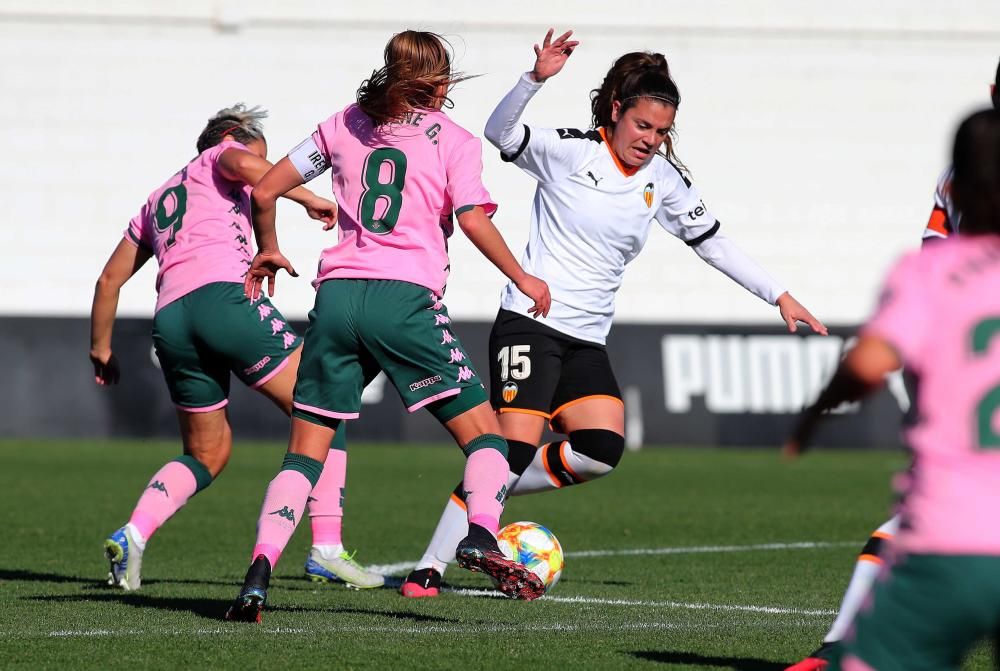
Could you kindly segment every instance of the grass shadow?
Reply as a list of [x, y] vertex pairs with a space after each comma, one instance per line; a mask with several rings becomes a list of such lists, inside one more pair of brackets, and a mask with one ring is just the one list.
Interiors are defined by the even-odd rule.
[[[65, 584], [80, 584], [83, 589], [92, 590], [112, 589], [103, 577], [91, 577], [34, 571], [26, 569], [0, 569], [0, 581], [35, 582]], [[238, 588], [242, 582], [242, 576], [234, 575], [232, 579], [224, 580], [177, 578], [168, 577], [160, 578], [142, 579], [142, 586], [147, 587], [159, 585], [181, 585], [218, 586]], [[307, 587], [298, 583], [306, 581], [305, 579], [277, 577], [273, 579], [273, 584], [285, 589], [300, 591], [315, 589], [323, 586], [319, 585]]]
[[[176, 612], [187, 612], [203, 618], [219, 621], [232, 603], [230, 599], [153, 596], [144, 594], [115, 592], [99, 594], [34, 596], [24, 597], [24, 600], [57, 603], [83, 602], [116, 603], [139, 608], [148, 608]], [[317, 613], [372, 616], [423, 623], [440, 623], [453, 624], [461, 620], [401, 611], [386, 611], [369, 609], [288, 605], [269, 605], [265, 612], [306, 613]]]
[[0, 569], [0, 581], [42, 582], [55, 583], [64, 583], [91, 584], [95, 582], [94, 578], [52, 573], [37, 572], [24, 569]]
[[735, 671], [783, 671], [788, 664], [753, 658], [706, 656], [695, 653], [675, 651], [634, 651], [626, 653], [637, 658], [669, 665], [696, 665], [709, 668], [731, 669]]
[[55, 603], [84, 602], [109, 603], [120, 603], [131, 607], [148, 608], [178, 612], [189, 612], [200, 617], [220, 621], [232, 602], [226, 599], [151, 596], [143, 594], [117, 593], [66, 595], [36, 596], [24, 597], [25, 600]]

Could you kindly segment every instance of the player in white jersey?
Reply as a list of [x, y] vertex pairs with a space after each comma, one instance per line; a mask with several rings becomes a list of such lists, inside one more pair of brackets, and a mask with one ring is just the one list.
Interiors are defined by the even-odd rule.
[[[553, 303], [544, 324], [531, 318], [529, 299], [511, 284], [502, 291], [501, 308], [490, 336], [491, 399], [510, 447], [508, 495], [532, 493], [579, 484], [608, 474], [618, 463], [624, 448], [624, 405], [605, 347], [614, 312], [614, 298], [627, 264], [641, 251], [654, 221], [690, 246], [700, 256], [766, 302], [777, 305], [791, 332], [799, 319], [824, 335], [827, 329], [765, 272], [719, 232], [720, 226], [673, 158], [671, 132], [680, 97], [662, 54], [630, 53], [618, 58], [592, 97], [593, 130], [547, 129], [522, 125], [519, 120], [526, 105], [549, 78], [559, 72], [577, 45], [568, 32], [553, 40], [551, 29], [540, 46], [535, 46], [536, 62], [499, 104], [487, 123], [485, 135], [501, 152], [502, 160], [515, 164], [537, 180], [528, 244], [521, 262], [527, 271], [548, 281]], [[407, 597], [437, 596], [445, 567], [466, 531], [462, 484], [448, 503], [427, 551], [400, 590]], [[546, 423], [569, 437], [538, 448]]]
[[[806, 658], [786, 669], [786, 671], [821, 671], [827, 668], [841, 640], [848, 631], [856, 615], [869, 594], [878, 575], [883, 569], [885, 547], [899, 531], [900, 517], [896, 515], [875, 530], [860, 552], [836, 617], [820, 646]], [[932, 211], [922, 237], [923, 245], [959, 234], [960, 218], [952, 197], [951, 186], [954, 170], [950, 164], [939, 177], [935, 191]], [[1000, 109], [1000, 94], [997, 90], [997, 83], [1000, 79], [1000, 61], [993, 83], [990, 88], [991, 98], [995, 109]], [[910, 399], [915, 399], [915, 380], [904, 370]], [[906, 417], [903, 424], [909, 424], [912, 417]]]

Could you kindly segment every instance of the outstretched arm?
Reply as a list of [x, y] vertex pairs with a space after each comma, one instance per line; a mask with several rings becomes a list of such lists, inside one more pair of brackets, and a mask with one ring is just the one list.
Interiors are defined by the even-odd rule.
[[[248, 151], [233, 147], [224, 151], [219, 157], [218, 164], [224, 176], [231, 181], [240, 181], [253, 187], [257, 185], [264, 176], [273, 166], [270, 162]], [[331, 229], [336, 224], [337, 208], [336, 203], [315, 194], [303, 186], [297, 186], [280, 195], [304, 206], [310, 217], [323, 222], [325, 231]]]
[[782, 318], [786, 323], [790, 332], [796, 332], [797, 328], [796, 322], [801, 321], [809, 325], [816, 333], [827, 335], [827, 328], [803, 306], [777, 283], [774, 279], [727, 237], [717, 233], [711, 237], [691, 246], [694, 251], [705, 261], [757, 296], [769, 303], [778, 306]]
[[801, 414], [792, 436], [785, 445], [783, 451], [786, 457], [792, 458], [804, 451], [815, 432], [822, 415], [842, 403], [857, 400], [877, 389], [883, 384], [886, 375], [900, 368], [902, 363], [896, 351], [888, 342], [877, 336], [867, 335], [861, 337], [856, 345], [844, 358], [830, 382], [814, 403]]
[[534, 301], [534, 306], [528, 310], [536, 317], [547, 316], [551, 305], [551, 298], [547, 284], [540, 279], [526, 273], [511, 253], [504, 239], [481, 207], [477, 206], [458, 215], [458, 224], [465, 234], [481, 253], [515, 284], [519, 290]]
[[91, 314], [91, 341], [89, 357], [94, 367], [95, 382], [100, 385], [116, 384], [120, 377], [120, 369], [111, 347], [113, 330], [121, 287], [150, 259], [152, 253], [144, 247], [140, 247], [124, 239], [119, 243], [109, 259], [96, 283]]

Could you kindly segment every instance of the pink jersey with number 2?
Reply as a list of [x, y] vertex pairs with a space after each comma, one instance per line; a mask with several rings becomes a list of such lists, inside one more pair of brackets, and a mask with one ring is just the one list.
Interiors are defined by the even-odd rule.
[[131, 220], [124, 234], [127, 240], [152, 252], [160, 265], [156, 285], [158, 293], [156, 311], [196, 289], [214, 282], [242, 282], [252, 258], [252, 231], [249, 219], [250, 205], [249, 201], [250, 187], [241, 182], [234, 182], [224, 178], [217, 166], [218, 159], [225, 150], [232, 148], [247, 150], [242, 143], [227, 141], [207, 149], [150, 195], [139, 214]]
[[898, 488], [903, 496], [898, 547], [903, 551], [928, 554], [979, 554], [1000, 555], [1000, 236], [962, 236], [938, 242], [902, 259], [891, 272], [875, 315], [864, 328], [862, 333], [883, 338], [898, 351], [906, 367], [920, 377], [916, 402], [920, 421], [906, 436], [915, 456], [912, 472], [898, 477]]
[[403, 122], [390, 125], [376, 132], [369, 117], [353, 104], [319, 125], [311, 139], [321, 155], [314, 162], [319, 169], [312, 175], [307, 169], [302, 176], [309, 180], [326, 167], [331, 167], [333, 192], [340, 207], [338, 218], [339, 244], [322, 252], [315, 284], [336, 278], [399, 280], [421, 285], [440, 295], [446, 285], [449, 268], [447, 241], [454, 229], [453, 216], [479, 205], [490, 215], [497, 209], [481, 180], [481, 141], [437, 110], [422, 110], [409, 114]]

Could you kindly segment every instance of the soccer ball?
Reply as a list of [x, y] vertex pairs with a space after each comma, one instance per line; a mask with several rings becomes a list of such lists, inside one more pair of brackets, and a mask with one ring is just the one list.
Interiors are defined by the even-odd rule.
[[558, 581], [564, 567], [564, 556], [560, 543], [553, 533], [545, 527], [534, 522], [522, 521], [509, 524], [500, 530], [497, 538], [499, 547], [506, 557], [524, 565], [542, 580], [547, 593]]

